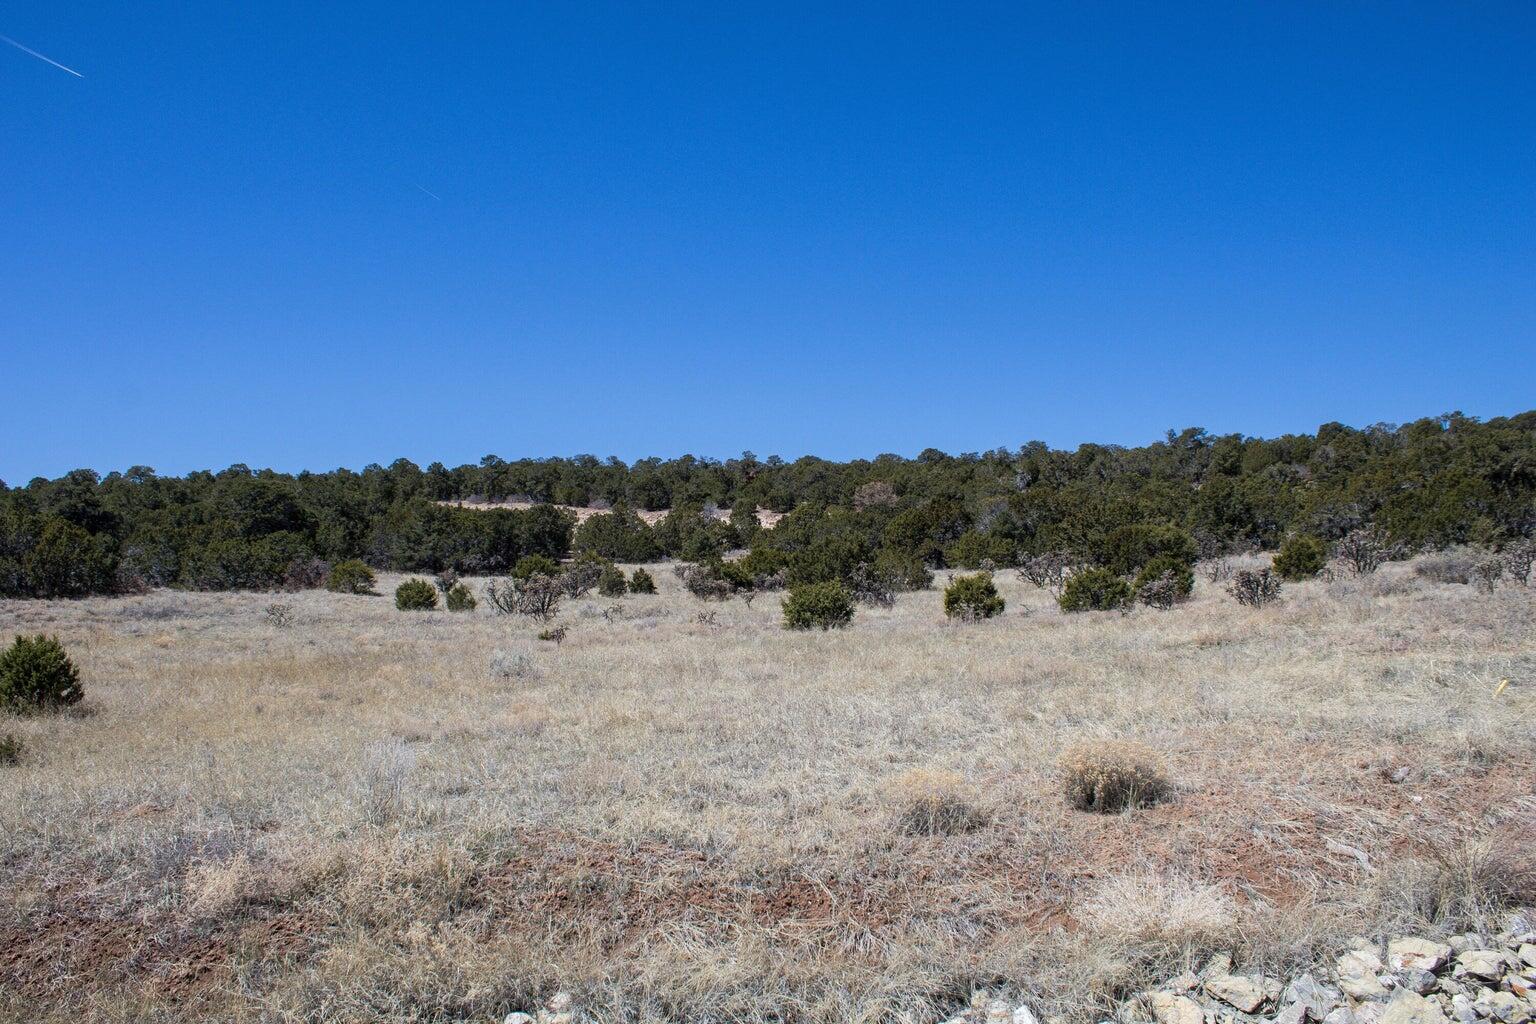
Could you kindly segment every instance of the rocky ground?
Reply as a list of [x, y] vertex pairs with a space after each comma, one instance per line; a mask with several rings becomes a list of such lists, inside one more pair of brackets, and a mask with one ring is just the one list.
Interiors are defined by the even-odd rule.
[[[1536, 928], [1522, 918], [1513, 929], [1495, 938], [1472, 934], [1451, 935], [1443, 941], [1417, 936], [1400, 936], [1382, 944], [1357, 938], [1326, 972], [1305, 973], [1286, 981], [1268, 976], [1234, 973], [1230, 954], [1217, 954], [1200, 971], [1183, 974], [1125, 1004], [1117, 1017], [1125, 1024], [1238, 1024], [1268, 1020], [1280, 1024], [1526, 1024], [1536, 1020]], [[978, 991], [967, 1008], [944, 1024], [1041, 1024], [1031, 1007]], [[541, 1008], [507, 1014], [502, 1024], [572, 1024], [581, 1017], [570, 994], [561, 992]]]

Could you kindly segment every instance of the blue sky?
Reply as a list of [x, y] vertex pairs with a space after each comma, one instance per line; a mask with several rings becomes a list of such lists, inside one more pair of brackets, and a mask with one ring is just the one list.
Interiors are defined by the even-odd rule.
[[1147, 443], [1172, 426], [1266, 434], [1463, 411], [1485, 417], [1536, 407], [1536, 4], [1261, 4], [839, 5], [346, 4], [28, 4], [0, 11], [0, 33], [84, 74], [80, 79], [7, 44], [0, 55], [0, 480], [148, 463], [165, 473], [243, 463], [289, 469], [567, 454], [852, 456], [1015, 446], [1026, 441]]

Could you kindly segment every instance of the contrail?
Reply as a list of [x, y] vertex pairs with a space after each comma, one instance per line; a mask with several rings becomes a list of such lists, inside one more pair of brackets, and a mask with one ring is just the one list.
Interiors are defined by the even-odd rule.
[[5, 42], [20, 50], [49, 64], [79, 78], [84, 78], [83, 74], [44, 55], [26, 46], [7, 36], [0, 35], [0, 40]]
[[418, 183], [415, 183], [415, 187], [430, 197], [437, 201], [441, 201], [441, 197], [426, 188]]

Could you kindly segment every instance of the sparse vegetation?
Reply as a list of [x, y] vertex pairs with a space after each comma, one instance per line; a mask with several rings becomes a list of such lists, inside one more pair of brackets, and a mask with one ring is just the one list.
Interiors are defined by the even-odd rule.
[[17, 635], [10, 647], [0, 654], [0, 712], [22, 714], [55, 711], [77, 704], [83, 697], [78, 670], [57, 638], [40, 634], [33, 636]]
[[24, 752], [25, 746], [22, 740], [12, 733], [0, 734], [0, 767], [6, 767], [13, 766], [20, 762]]
[[431, 610], [437, 608], [438, 596], [435, 586], [429, 581], [419, 578], [404, 580], [397, 588], [395, 594], [395, 605], [398, 610]]

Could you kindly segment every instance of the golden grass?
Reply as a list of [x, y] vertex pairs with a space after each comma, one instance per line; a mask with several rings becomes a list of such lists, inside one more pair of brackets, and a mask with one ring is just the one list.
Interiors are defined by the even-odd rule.
[[[1391, 565], [1371, 580], [1288, 585], [1281, 605], [1247, 610], [1201, 579], [1192, 602], [1166, 613], [1060, 615], [1048, 595], [999, 573], [1007, 614], [972, 626], [946, 622], [938, 590], [900, 596], [893, 609], [860, 609], [848, 631], [785, 633], [774, 598], [720, 605], [709, 629], [670, 573], [654, 573], [662, 594], [567, 603], [563, 645], [537, 641], [540, 624], [492, 614], [397, 613], [388, 597], [293, 594], [291, 627], [267, 622], [268, 595], [158, 593], [116, 600], [0, 603], [0, 634], [57, 632], [82, 667], [83, 714], [7, 722], [26, 755], [0, 771], [0, 1012], [21, 1019], [308, 1021], [491, 1019], [566, 987], [596, 1020], [931, 1021], [956, 1008], [980, 985], [1009, 988], [1073, 1019], [1196, 951], [1223, 946], [1254, 962], [1304, 958], [1346, 936], [1428, 916], [1459, 922], [1521, 895], [1497, 884], [1476, 844], [1515, 844], [1535, 827], [1536, 590], [1438, 585]], [[1177, 786], [1169, 799], [1119, 816], [1082, 813], [1061, 795], [1062, 753], [1107, 741], [1145, 744]], [[1413, 901], [1384, 878], [1417, 879]]]

